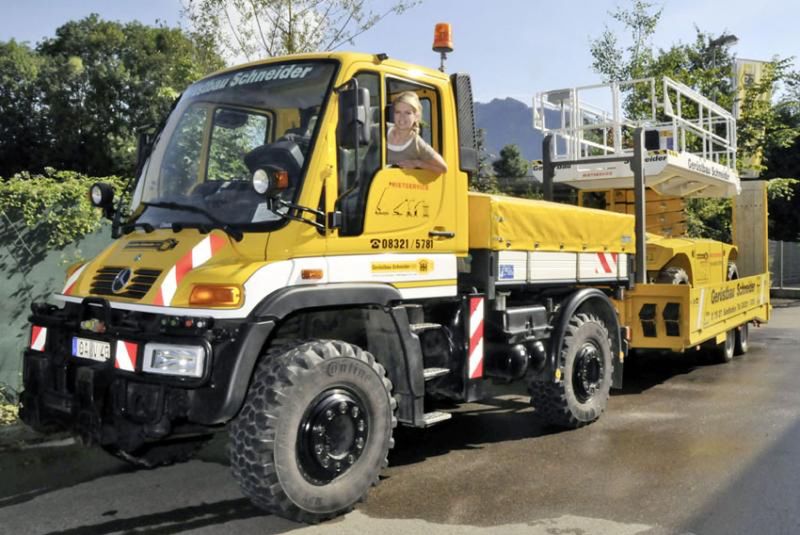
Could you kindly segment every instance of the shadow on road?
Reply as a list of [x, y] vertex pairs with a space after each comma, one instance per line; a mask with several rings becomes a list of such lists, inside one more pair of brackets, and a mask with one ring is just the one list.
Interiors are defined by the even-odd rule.
[[[179, 533], [214, 525], [220, 525], [232, 521], [264, 516], [264, 512], [257, 509], [246, 498], [242, 498], [181, 508], [159, 513], [145, 515], [129, 518], [111, 520], [104, 523], [85, 526], [50, 533], [49, 535], [99, 535], [113, 533], [127, 533], [131, 532], [164, 535]], [[283, 529], [260, 531], [264, 535], [283, 533]], [[109, 511], [103, 515], [113, 516], [117, 511]]]
[[561, 431], [544, 424], [536, 418], [534, 410], [528, 402], [528, 393], [514, 384], [514, 388], [498, 389], [498, 397], [491, 398], [456, 409], [456, 404], [451, 407], [439, 404], [441, 409], [454, 412], [451, 420], [427, 429], [399, 427], [395, 430], [396, 445], [389, 455], [390, 466], [401, 466], [418, 463], [428, 458], [447, 454], [451, 451], [481, 449], [487, 444], [528, 439], [557, 433]]

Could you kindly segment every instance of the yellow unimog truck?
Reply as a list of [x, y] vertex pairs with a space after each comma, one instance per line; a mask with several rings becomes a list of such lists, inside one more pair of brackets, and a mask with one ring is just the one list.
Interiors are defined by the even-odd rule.
[[[310, 523], [349, 511], [380, 478], [397, 424], [422, 428], [447, 420], [451, 414], [436, 407], [437, 400], [481, 400], [489, 380], [526, 381], [537, 413], [556, 426], [578, 427], [596, 420], [606, 408], [611, 386], [621, 386], [624, 357], [631, 342], [647, 337], [649, 317], [629, 302], [655, 303], [657, 339], [663, 340], [661, 310], [679, 305], [667, 328], [678, 322], [680, 347], [721, 335], [721, 328], [696, 334], [706, 291], [714, 306], [741, 288], [712, 274], [708, 286], [686, 285], [683, 294], [666, 292], [665, 285], [634, 285], [635, 218], [629, 214], [468, 192], [469, 176], [478, 170], [470, 78], [411, 65], [380, 54], [318, 53], [265, 60], [217, 73], [188, 87], [153, 140], [142, 140], [137, 178], [131, 185], [129, 207], [106, 184], [92, 186], [91, 199], [113, 219], [114, 242], [96, 258], [71, 267], [54, 303], [32, 304], [30, 345], [24, 356], [23, 420], [38, 430], [67, 429], [133, 464], [152, 466], [185, 460], [216, 431], [228, 430], [231, 469], [243, 492], [263, 510]], [[422, 135], [449, 164], [445, 174], [386, 166], [386, 134], [393, 96], [404, 91], [417, 92], [424, 106]], [[683, 254], [693, 268], [696, 247], [672, 242], [673, 256], [655, 259], [666, 269]], [[756, 317], [749, 308], [744, 315], [724, 316], [726, 330]], [[731, 254], [732, 248], [709, 248], [708, 255]]]

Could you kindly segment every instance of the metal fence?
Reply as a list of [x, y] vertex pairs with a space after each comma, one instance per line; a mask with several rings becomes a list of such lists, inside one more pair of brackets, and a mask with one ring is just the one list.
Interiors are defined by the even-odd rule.
[[775, 241], [769, 240], [769, 254], [771, 278], [771, 284], [772, 288], [785, 289], [783, 288], [800, 289], [800, 242], [793, 242]]

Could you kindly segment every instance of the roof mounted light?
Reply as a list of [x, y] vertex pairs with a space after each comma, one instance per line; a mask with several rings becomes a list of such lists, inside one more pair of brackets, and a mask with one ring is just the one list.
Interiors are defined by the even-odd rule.
[[450, 23], [436, 23], [434, 34], [433, 50], [440, 53], [441, 62], [439, 70], [443, 72], [445, 71], [445, 61], [448, 53], [452, 52], [454, 49], [452, 39], [452, 29]]

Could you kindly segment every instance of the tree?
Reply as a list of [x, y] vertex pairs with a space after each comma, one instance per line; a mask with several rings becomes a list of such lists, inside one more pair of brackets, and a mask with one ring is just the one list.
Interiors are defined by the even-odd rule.
[[480, 128], [476, 132], [476, 145], [478, 156], [478, 172], [471, 176], [471, 181], [469, 185], [469, 190], [484, 193], [499, 193], [497, 181], [485, 143], [485, 129]]
[[526, 177], [531, 164], [522, 157], [520, 149], [516, 144], [511, 144], [503, 147], [500, 152], [500, 159], [493, 163], [493, 167], [496, 175], [501, 178], [510, 179], [518, 179]]
[[[691, 44], [678, 43], [665, 50], [652, 51], [651, 40], [662, 12], [652, 4], [641, 0], [634, 0], [630, 9], [619, 9], [609, 15], [624, 26], [622, 32], [629, 36], [628, 46], [622, 47], [616, 34], [607, 27], [601, 35], [591, 43], [594, 69], [607, 81], [636, 78], [668, 76], [692, 88], [711, 99], [723, 108], [731, 109], [736, 95], [731, 79], [734, 58], [730, 50], [732, 42], [725, 34], [715, 36], [696, 28], [696, 40]], [[738, 165], [763, 152], [767, 157], [761, 169], [765, 177], [777, 176], [768, 169], [796, 142], [800, 131], [800, 121], [796, 121], [800, 93], [797, 89], [797, 75], [791, 71], [791, 62], [786, 59], [775, 58], [767, 67], [761, 81], [746, 90], [737, 125], [738, 150], [737, 159]], [[687, 204], [687, 216], [690, 235], [727, 240], [730, 234], [730, 202], [726, 199], [694, 199]], [[642, 100], [630, 91], [625, 98], [626, 113], [637, 118]], [[763, 97], [782, 83], [788, 83], [791, 90], [776, 104]], [[783, 168], [784, 176], [800, 176], [800, 166], [791, 170]], [[783, 195], [771, 195], [771, 199], [786, 199], [788, 192]]]
[[135, 156], [136, 128], [148, 124], [157, 125], [165, 116], [174, 100], [189, 83], [223, 66], [222, 60], [200, 39], [195, 39], [178, 29], [145, 26], [137, 22], [124, 24], [102, 20], [95, 14], [84, 19], [69, 22], [58, 28], [54, 37], [45, 40], [34, 49], [12, 42], [0, 44], [0, 112], [10, 108], [12, 112], [0, 114], [0, 130], [4, 134], [0, 162], [0, 176], [9, 176], [21, 170], [39, 172], [46, 167], [74, 170], [97, 176], [132, 173]]
[[214, 43], [221, 54], [230, 60], [249, 61], [264, 57], [271, 57], [288, 54], [335, 49], [345, 43], [353, 43], [354, 38], [370, 29], [390, 14], [399, 14], [419, 3], [419, 0], [396, 0], [385, 12], [377, 13], [365, 8], [367, 0], [183, 0], [183, 15], [195, 33]]

